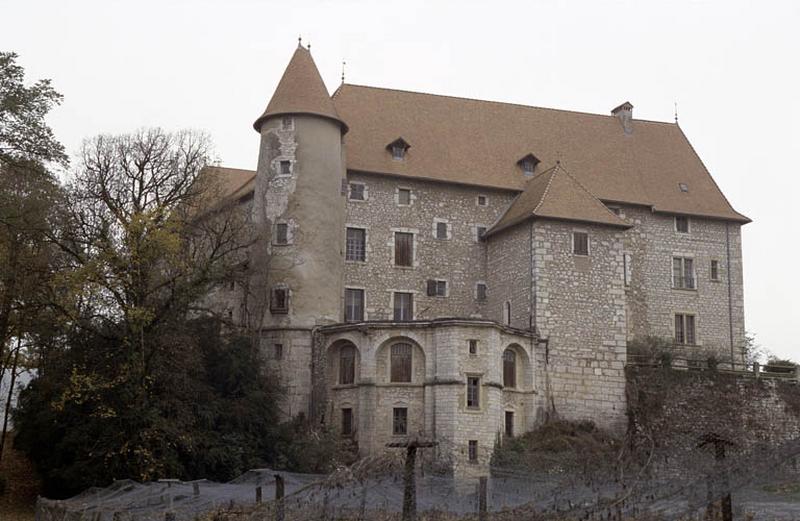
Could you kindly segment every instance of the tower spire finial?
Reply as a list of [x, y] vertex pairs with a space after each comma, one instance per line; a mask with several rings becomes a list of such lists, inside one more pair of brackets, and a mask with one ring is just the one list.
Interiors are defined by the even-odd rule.
[[341, 81], [343, 85], [345, 82], [345, 71], [346, 61], [343, 60], [342, 63], [342, 68]]
[[311, 49], [311, 44], [310, 39], [307, 45], [307, 49], [310, 53]]
[[675, 101], [674, 104], [674, 120], [677, 125], [678, 123], [678, 112], [677, 101]]
[[298, 47], [302, 47], [302, 37], [300, 34], [298, 37]]

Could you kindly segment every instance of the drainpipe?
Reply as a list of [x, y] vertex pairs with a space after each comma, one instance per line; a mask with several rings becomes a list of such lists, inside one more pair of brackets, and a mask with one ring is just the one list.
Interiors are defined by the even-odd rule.
[[536, 316], [536, 288], [535, 265], [535, 259], [533, 249], [533, 234], [534, 222], [531, 221], [529, 229], [529, 244], [530, 266], [530, 278], [529, 309], [530, 314], [529, 321], [529, 328], [535, 332], [537, 331]]
[[732, 298], [731, 275], [730, 237], [729, 223], [726, 221], [726, 254], [727, 274], [729, 325], [730, 344], [731, 364], [732, 364], [731, 369], [735, 370], [734, 339], [734, 335], [732, 317]]

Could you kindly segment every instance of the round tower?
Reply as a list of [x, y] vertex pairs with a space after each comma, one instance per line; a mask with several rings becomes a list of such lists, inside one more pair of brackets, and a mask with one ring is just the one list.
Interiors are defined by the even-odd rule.
[[264, 113], [255, 121], [254, 126], [261, 136], [253, 209], [253, 221], [259, 233], [251, 268], [258, 282], [253, 288], [261, 305], [252, 310], [261, 332], [262, 346], [269, 358], [275, 360], [289, 393], [284, 413], [288, 416], [309, 412], [312, 383], [313, 329], [317, 326], [342, 321], [343, 243], [345, 216], [345, 198], [343, 194], [346, 179], [342, 138], [348, 127], [339, 117], [309, 51], [302, 46], [298, 46]]

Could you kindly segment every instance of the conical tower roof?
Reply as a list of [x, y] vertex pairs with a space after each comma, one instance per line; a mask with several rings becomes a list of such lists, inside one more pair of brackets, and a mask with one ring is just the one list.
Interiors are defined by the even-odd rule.
[[326, 88], [309, 50], [300, 45], [298, 45], [265, 111], [255, 122], [253, 126], [258, 132], [265, 119], [274, 116], [292, 114], [309, 114], [329, 118], [339, 123], [346, 133], [347, 126], [338, 115], [333, 102]]

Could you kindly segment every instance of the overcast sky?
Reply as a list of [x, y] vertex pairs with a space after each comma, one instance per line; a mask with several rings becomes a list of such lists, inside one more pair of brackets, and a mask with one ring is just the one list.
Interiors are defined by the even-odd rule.
[[145, 126], [204, 129], [212, 136], [222, 165], [255, 169], [259, 140], [251, 124], [263, 110], [301, 35], [312, 44], [312, 54], [331, 92], [339, 83], [344, 59], [347, 82], [606, 114], [625, 99], [634, 103], [634, 118], [672, 121], [676, 101], [681, 126], [733, 206], [755, 221], [744, 228], [746, 328], [775, 354], [800, 358], [800, 286], [800, 240], [797, 236], [800, 211], [800, 11], [799, 1], [529, 1], [318, 1], [72, 1], [0, 0], [0, 50], [17, 52], [30, 80], [49, 77], [66, 100], [49, 118], [57, 136], [73, 154], [84, 138], [100, 133], [119, 133]]

